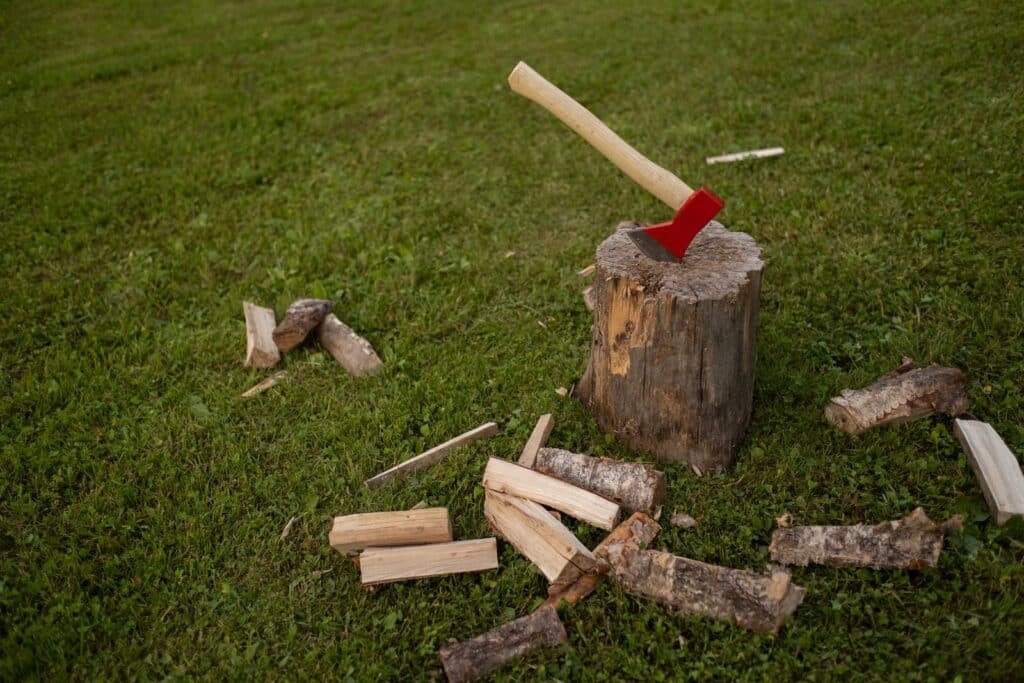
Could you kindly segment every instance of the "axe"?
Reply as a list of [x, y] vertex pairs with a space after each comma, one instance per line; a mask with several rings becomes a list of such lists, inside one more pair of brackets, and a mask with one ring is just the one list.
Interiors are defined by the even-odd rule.
[[673, 174], [653, 163], [624, 141], [590, 112], [523, 62], [519, 62], [507, 79], [513, 91], [541, 105], [582, 137], [622, 171], [642, 187], [677, 211], [673, 221], [627, 230], [628, 235], [642, 252], [653, 259], [663, 261], [680, 261], [692, 239], [717, 214], [725, 203], [705, 186], [695, 191]]

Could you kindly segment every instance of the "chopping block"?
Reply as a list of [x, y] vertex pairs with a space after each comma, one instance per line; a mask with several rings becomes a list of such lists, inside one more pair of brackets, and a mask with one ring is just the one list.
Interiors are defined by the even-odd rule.
[[751, 419], [761, 277], [764, 264], [759, 245], [746, 233], [730, 231], [714, 220], [696, 235], [681, 262], [660, 261], [645, 254], [628, 235], [638, 224], [624, 223], [597, 248], [593, 289], [594, 317], [590, 362], [575, 392], [595, 415], [600, 427], [636, 450], [646, 451], [663, 460], [689, 463], [697, 475], [723, 470], [730, 465], [746, 434]]

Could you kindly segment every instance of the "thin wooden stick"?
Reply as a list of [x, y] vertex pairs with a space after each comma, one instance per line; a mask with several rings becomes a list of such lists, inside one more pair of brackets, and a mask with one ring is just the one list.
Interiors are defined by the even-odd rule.
[[394, 466], [368, 479], [364, 482], [367, 487], [374, 488], [389, 482], [398, 475], [424, 469], [445, 459], [451, 451], [477, 439], [492, 436], [497, 433], [498, 429], [497, 425], [491, 421], [475, 429], [462, 434], [427, 451]]

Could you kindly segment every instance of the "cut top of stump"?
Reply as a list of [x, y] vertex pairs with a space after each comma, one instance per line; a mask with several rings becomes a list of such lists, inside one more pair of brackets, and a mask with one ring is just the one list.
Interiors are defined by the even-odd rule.
[[646, 256], [626, 234], [625, 229], [640, 227], [637, 223], [625, 222], [597, 248], [597, 265], [604, 276], [627, 278], [643, 286], [645, 295], [653, 296], [662, 291], [671, 296], [690, 303], [733, 298], [753, 272], [760, 272], [764, 266], [761, 249], [749, 234], [729, 230], [716, 221], [712, 221], [696, 235], [681, 262], [657, 261]]

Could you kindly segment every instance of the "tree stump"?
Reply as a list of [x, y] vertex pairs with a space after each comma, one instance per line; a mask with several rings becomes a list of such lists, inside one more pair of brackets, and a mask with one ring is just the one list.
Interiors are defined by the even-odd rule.
[[646, 257], [620, 229], [637, 225], [626, 222], [598, 247], [593, 295], [595, 319], [590, 360], [577, 392], [595, 415], [600, 426], [635, 449], [647, 451], [664, 460], [688, 462], [699, 474], [728, 468], [747, 430], [751, 417], [760, 285], [763, 266], [760, 249], [750, 235], [730, 231], [713, 221], [695, 237], [682, 262], [659, 262]]

